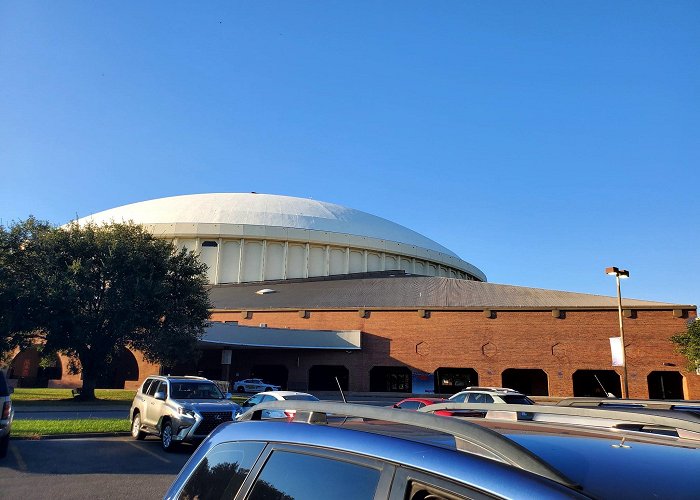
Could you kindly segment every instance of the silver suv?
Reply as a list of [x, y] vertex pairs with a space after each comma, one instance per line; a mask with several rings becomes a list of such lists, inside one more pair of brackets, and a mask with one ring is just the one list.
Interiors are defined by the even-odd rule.
[[130, 411], [131, 433], [135, 439], [142, 439], [149, 433], [160, 437], [162, 448], [167, 451], [171, 450], [179, 443], [185, 441], [196, 441], [204, 438], [221, 423], [233, 420], [236, 413], [240, 411], [240, 406], [229, 399], [231, 394], [223, 394], [214, 382], [200, 377], [151, 376], [146, 379], [135, 395]]
[[10, 435], [14, 412], [11, 401], [11, 394], [13, 391], [12, 387], [8, 386], [3, 372], [0, 370], [0, 459], [6, 456], [8, 450]]

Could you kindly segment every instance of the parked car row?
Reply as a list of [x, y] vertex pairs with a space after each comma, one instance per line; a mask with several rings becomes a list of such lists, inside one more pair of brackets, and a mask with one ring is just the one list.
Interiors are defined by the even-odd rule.
[[[700, 482], [700, 422], [669, 411], [665, 414], [647, 414], [645, 409], [633, 411], [504, 403], [435, 402], [433, 398], [410, 398], [423, 405], [415, 411], [399, 411], [393, 408], [332, 402], [288, 400], [264, 401], [248, 409], [234, 422], [219, 426], [196, 450], [167, 493], [166, 498], [291, 498], [370, 499], [553, 498], [697, 498]], [[454, 418], [431, 414], [434, 407], [485, 411], [481, 418]], [[296, 412], [292, 421], [265, 418], [278, 412]], [[518, 416], [526, 411], [535, 417], [523, 420]]]

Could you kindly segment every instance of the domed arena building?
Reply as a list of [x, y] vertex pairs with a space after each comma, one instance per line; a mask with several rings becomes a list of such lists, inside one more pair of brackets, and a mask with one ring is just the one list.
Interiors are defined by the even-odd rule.
[[[506, 386], [534, 396], [593, 396], [611, 392], [620, 396], [622, 367], [611, 367], [610, 338], [619, 335], [617, 298], [488, 283], [484, 272], [435, 241], [398, 224], [358, 210], [309, 199], [251, 193], [218, 193], [170, 197], [122, 206], [80, 219], [80, 223], [134, 222], [145, 226], [151, 233], [197, 253], [208, 267], [213, 321], [200, 342], [202, 357], [187, 366], [162, 367], [146, 363], [138, 352], [125, 351], [105, 373], [104, 387], [135, 388], [146, 376], [157, 373], [198, 374], [225, 382], [254, 376], [294, 390], [323, 391], [342, 389], [357, 392], [454, 393], [469, 385]], [[685, 370], [686, 360], [676, 353], [668, 337], [685, 329], [685, 322], [696, 316], [696, 306], [629, 299], [622, 299], [630, 398], [700, 398], [700, 375]], [[18, 353], [8, 372], [16, 385], [80, 387], [79, 377], [68, 373], [67, 360], [57, 356], [53, 367], [38, 367], [38, 354], [31, 350]]]

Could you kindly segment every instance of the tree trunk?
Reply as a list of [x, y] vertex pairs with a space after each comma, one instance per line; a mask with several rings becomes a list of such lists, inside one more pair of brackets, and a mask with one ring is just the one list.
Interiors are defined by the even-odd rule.
[[78, 399], [84, 401], [95, 401], [95, 389], [97, 381], [97, 370], [95, 370], [93, 365], [94, 361], [91, 359], [89, 354], [85, 356], [80, 356], [81, 366], [82, 366], [81, 370], [83, 382], [82, 388]]

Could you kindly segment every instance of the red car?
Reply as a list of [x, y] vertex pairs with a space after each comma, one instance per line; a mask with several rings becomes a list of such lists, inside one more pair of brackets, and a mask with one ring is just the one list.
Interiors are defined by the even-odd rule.
[[413, 397], [415, 398], [407, 398], [393, 405], [393, 408], [405, 409], [410, 410], [417, 410], [426, 406], [433, 404], [445, 402], [448, 400], [441, 398]]

